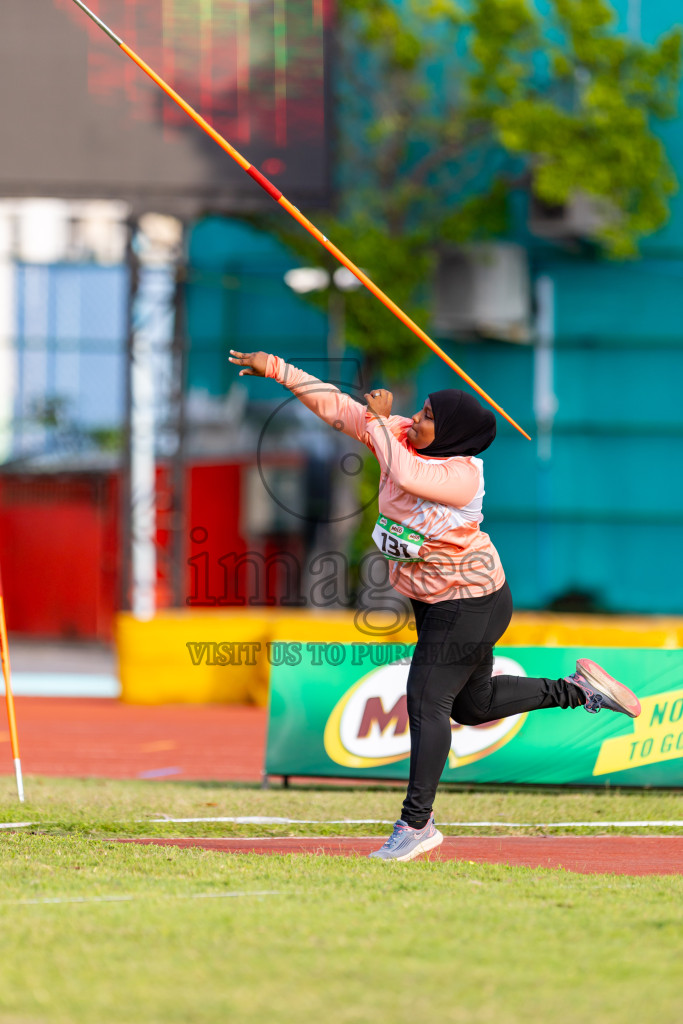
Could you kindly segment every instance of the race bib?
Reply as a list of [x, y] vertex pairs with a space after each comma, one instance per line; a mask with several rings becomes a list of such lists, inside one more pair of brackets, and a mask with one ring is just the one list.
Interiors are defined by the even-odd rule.
[[374, 528], [372, 538], [378, 548], [387, 558], [397, 561], [420, 561], [419, 550], [425, 541], [425, 537], [414, 529], [395, 522], [386, 516], [380, 515]]

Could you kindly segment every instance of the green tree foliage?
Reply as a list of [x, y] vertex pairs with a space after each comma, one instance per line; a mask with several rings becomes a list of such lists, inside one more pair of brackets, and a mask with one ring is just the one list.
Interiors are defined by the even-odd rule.
[[[675, 28], [650, 46], [615, 32], [616, 15], [606, 0], [551, 0], [544, 16], [530, 0], [403, 0], [340, 0], [337, 71], [339, 138], [337, 154], [338, 200], [336, 212], [315, 217], [321, 229], [419, 323], [427, 320], [428, 285], [439, 245], [506, 235], [511, 193], [525, 187], [547, 204], [563, 204], [579, 191], [604, 201], [609, 214], [595, 242], [609, 258], [630, 258], [637, 255], [639, 240], [664, 225], [676, 180], [652, 124], [675, 115], [681, 67], [681, 29]], [[364, 288], [347, 301], [347, 339], [367, 355], [372, 378], [380, 371], [391, 382], [427, 353]], [[278, 219], [270, 224], [306, 262], [334, 264], [316, 244]]]

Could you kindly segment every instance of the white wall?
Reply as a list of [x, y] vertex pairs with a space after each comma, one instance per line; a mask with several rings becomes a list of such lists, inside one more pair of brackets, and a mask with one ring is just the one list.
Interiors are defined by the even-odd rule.
[[11, 214], [5, 204], [0, 204], [0, 462], [7, 458], [11, 445], [11, 425], [16, 375], [16, 361], [14, 343], [14, 320], [15, 316], [14, 301], [15, 294], [14, 283], [14, 268], [11, 257], [12, 241], [12, 231]]

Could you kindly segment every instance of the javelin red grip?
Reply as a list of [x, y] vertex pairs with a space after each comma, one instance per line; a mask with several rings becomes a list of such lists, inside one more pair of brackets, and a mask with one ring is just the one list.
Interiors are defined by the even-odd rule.
[[247, 170], [248, 175], [252, 177], [276, 202], [282, 197], [282, 192], [277, 189], [265, 176], [252, 165]]

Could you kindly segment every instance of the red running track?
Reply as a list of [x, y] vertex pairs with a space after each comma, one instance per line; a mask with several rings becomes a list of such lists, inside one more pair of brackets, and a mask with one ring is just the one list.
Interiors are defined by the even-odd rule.
[[[23, 772], [29, 774], [87, 777], [255, 781], [260, 780], [265, 747], [266, 713], [262, 708], [223, 705], [168, 705], [150, 706], [128, 705], [114, 699], [46, 698], [22, 697], [15, 700]], [[8, 733], [5, 728], [0, 734], [0, 772], [14, 773]]]
[[[256, 782], [261, 778], [266, 734], [266, 712], [260, 708], [220, 705], [126, 705], [116, 700], [60, 698], [16, 698], [23, 771], [27, 774], [86, 777], [237, 781]], [[683, 873], [683, 838], [642, 836], [518, 837], [449, 837], [430, 857], [443, 860], [457, 859], [564, 869], [586, 873], [609, 872], [629, 875]], [[202, 847], [227, 852], [294, 853], [309, 852], [333, 855], [365, 855], [380, 844], [384, 837], [376, 838], [301, 838], [231, 840], [202, 839], [149, 839], [142, 842]], [[8, 732], [0, 730], [0, 771], [13, 774]]]
[[[665, 836], [535, 837], [513, 837], [489, 838], [448, 836], [438, 849], [428, 854], [426, 859], [442, 861], [456, 860], [537, 868], [560, 868], [579, 873], [607, 873], [627, 875], [678, 874], [683, 873], [683, 838]], [[365, 856], [383, 843], [383, 838], [349, 838], [313, 837], [266, 839], [208, 839], [204, 838], [128, 839], [119, 841], [182, 847], [195, 847], [235, 854], [253, 853], [270, 854], [308, 854], [344, 856]]]

